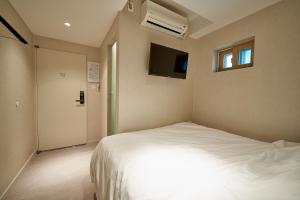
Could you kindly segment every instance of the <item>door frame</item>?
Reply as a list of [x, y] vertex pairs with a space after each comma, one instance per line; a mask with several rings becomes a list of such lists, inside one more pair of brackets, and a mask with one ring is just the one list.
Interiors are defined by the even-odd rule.
[[[75, 54], [83, 55], [86, 57], [85, 66], [85, 70], [87, 74], [87, 66], [88, 58], [88, 54], [77, 52], [69, 51], [60, 49], [44, 47], [40, 47], [39, 45], [34, 45], [34, 63], [35, 81], [34, 79], [35, 86], [34, 90], [35, 90], [34, 98], [35, 102], [34, 104], [35, 109], [34, 116], [35, 125], [36, 143], [36, 147], [37, 153], [43, 152], [38, 149], [40, 149], [39, 142], [38, 123], [38, 79], [37, 68], [38, 70], [37, 61], [37, 52], [39, 48], [49, 50], [63, 52]], [[88, 142], [88, 95], [88, 87], [87, 76], [85, 76], [85, 83], [86, 89], [85, 94], [86, 116], [86, 139], [85, 144], [89, 143]], [[44, 151], [48, 151], [50, 150], [46, 150]], [[67, 147], [62, 147], [65, 148]]]
[[[107, 93], [106, 91], [107, 99], [107, 114], [106, 112], [107, 119], [106, 123], [107, 127], [106, 129], [107, 133], [107, 136], [115, 134], [119, 132], [119, 86], [119, 41], [115, 38], [111, 40], [111, 41], [107, 46], [107, 55], [108, 59], [107, 71]], [[109, 105], [110, 97], [109, 99], [110, 93], [110, 80], [111, 74], [110, 76], [112, 65], [112, 49], [114, 44], [116, 44], [116, 64], [115, 68], [116, 78], [115, 100], [115, 123], [114, 127], [115, 129], [113, 134], [109, 133], [109, 120], [110, 122], [109, 113]]]

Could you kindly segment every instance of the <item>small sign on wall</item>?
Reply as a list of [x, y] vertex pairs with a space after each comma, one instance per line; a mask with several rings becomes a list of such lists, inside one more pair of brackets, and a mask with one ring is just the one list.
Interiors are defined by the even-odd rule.
[[100, 81], [100, 64], [96, 62], [88, 62], [87, 73], [87, 78], [89, 83], [99, 83]]

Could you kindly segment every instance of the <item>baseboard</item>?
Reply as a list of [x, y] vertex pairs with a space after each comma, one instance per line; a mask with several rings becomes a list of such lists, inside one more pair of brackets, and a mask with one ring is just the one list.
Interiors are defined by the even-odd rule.
[[95, 143], [100, 141], [100, 139], [95, 139], [97, 140], [89, 140], [88, 139], [87, 144], [91, 143]]
[[36, 152], [36, 148], [28, 158], [21, 168], [15, 176], [10, 183], [6, 188], [2, 194], [1, 193], [0, 200], [4, 200], [5, 196], [6, 198], [7, 193], [17, 179], [24, 169], [28, 164], [31, 160], [35, 154]]

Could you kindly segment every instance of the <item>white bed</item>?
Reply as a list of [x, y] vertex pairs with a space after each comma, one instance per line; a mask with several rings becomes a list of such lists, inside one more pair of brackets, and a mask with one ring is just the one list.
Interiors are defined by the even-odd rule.
[[256, 200], [285, 200], [300, 199], [300, 144], [281, 141], [273, 143], [262, 142], [235, 135], [222, 131], [201, 126], [191, 123], [180, 123], [160, 128], [121, 134], [103, 138], [96, 148], [91, 161], [91, 178], [96, 187], [97, 200], [225, 200], [229, 199]]

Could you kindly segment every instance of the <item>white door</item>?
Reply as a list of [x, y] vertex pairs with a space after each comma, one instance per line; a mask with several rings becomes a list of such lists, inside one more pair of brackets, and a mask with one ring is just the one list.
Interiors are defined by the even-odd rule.
[[[86, 84], [86, 56], [84, 55], [39, 48], [37, 51], [37, 110], [39, 150], [46, 150], [64, 147], [86, 143], [87, 133], [87, 127]], [[80, 91], [84, 94], [85, 102], [77, 102], [80, 98]]]

